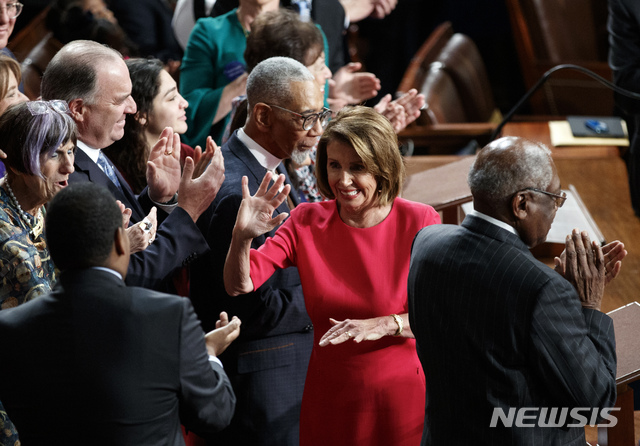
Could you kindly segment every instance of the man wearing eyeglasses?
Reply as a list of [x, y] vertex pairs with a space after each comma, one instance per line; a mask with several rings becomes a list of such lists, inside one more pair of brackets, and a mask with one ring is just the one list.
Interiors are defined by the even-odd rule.
[[[248, 116], [246, 124], [235, 132], [221, 149], [225, 160], [225, 180], [213, 203], [197, 223], [209, 229], [204, 233], [212, 251], [192, 264], [190, 297], [205, 329], [215, 324], [214, 313], [224, 307], [230, 316], [236, 315], [243, 320], [243, 331], [233, 347], [225, 352], [221, 359], [230, 378], [237, 396], [237, 409], [230, 426], [218, 434], [219, 443], [258, 445], [298, 446], [299, 413], [308, 361], [313, 341], [312, 324], [306, 312], [297, 268], [289, 268], [276, 272], [272, 278], [255, 292], [239, 297], [232, 297], [226, 294], [223, 281], [223, 269], [242, 195], [241, 179], [246, 175], [251, 193], [255, 193], [267, 170], [287, 174], [282, 162], [290, 158], [299, 163], [304, 160], [321, 135], [331, 115], [323, 107], [323, 96], [312, 75], [301, 63], [288, 58], [278, 57], [262, 61], [249, 75], [247, 82]], [[282, 203], [275, 214], [285, 213], [298, 203], [298, 198], [291, 193], [292, 203]], [[254, 239], [252, 247], [258, 248], [273, 232]]]
[[[480, 151], [467, 177], [474, 201], [474, 211], [467, 215], [461, 226], [435, 225], [421, 230], [414, 240], [408, 284], [410, 321], [426, 377], [426, 409], [422, 445], [443, 444], [530, 445], [585, 444], [584, 421], [569, 415], [562, 421], [560, 413], [578, 408], [591, 419], [594, 412], [600, 419], [604, 409], [613, 407], [616, 400], [616, 360], [613, 322], [600, 308], [605, 284], [617, 275], [626, 252], [620, 241], [601, 247], [576, 229], [567, 238], [565, 256], [556, 260], [556, 271], [535, 259], [528, 249], [544, 242], [557, 210], [566, 200], [549, 150], [541, 144], [514, 137], [506, 137], [492, 142]], [[509, 422], [509, 413], [520, 416]]]

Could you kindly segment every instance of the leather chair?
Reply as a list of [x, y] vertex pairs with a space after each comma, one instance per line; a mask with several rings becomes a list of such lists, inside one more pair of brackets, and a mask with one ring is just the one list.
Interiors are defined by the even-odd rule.
[[464, 99], [462, 103], [466, 114], [466, 121], [473, 122], [484, 122], [499, 119], [497, 110], [487, 72], [486, 67], [478, 49], [473, 41], [466, 35], [458, 33], [451, 37], [436, 60], [442, 64], [442, 69], [448, 73], [456, 86], [460, 95]]
[[49, 62], [64, 45], [55, 38], [51, 32], [50, 32], [32, 49], [22, 63], [22, 71], [24, 91], [25, 95], [31, 100], [36, 100], [40, 95], [40, 87], [42, 76]]
[[41, 40], [49, 31], [46, 26], [46, 17], [50, 8], [48, 5], [26, 26], [18, 33], [14, 36], [11, 36], [7, 46], [14, 54], [19, 62], [22, 62], [27, 55]]
[[[529, 90], [547, 70], [559, 64], [568, 63], [580, 65], [609, 80], [613, 78], [607, 62], [608, 47], [606, 26], [607, 12], [607, 2], [600, 0], [507, 0], [512, 29], [525, 85]], [[563, 70], [551, 75], [539, 92], [533, 95], [530, 100], [532, 111], [537, 114], [552, 115], [578, 114], [583, 115], [611, 115], [613, 108], [613, 94], [610, 90], [584, 74], [575, 71]]]
[[461, 34], [453, 34], [449, 23], [434, 31], [435, 36], [430, 36], [408, 68], [399, 90], [404, 91], [414, 87], [426, 97], [426, 106], [419, 118], [398, 135], [402, 143], [413, 143], [415, 153], [426, 153], [430, 154], [453, 153], [466, 149], [485, 145], [500, 119], [500, 115], [496, 108], [485, 65], [476, 46], [470, 38]]
[[410, 62], [398, 87], [398, 92], [402, 93], [414, 88], [419, 89], [429, 71], [431, 63], [434, 62], [453, 35], [453, 30], [451, 22], [444, 22], [433, 31], [421, 46]]

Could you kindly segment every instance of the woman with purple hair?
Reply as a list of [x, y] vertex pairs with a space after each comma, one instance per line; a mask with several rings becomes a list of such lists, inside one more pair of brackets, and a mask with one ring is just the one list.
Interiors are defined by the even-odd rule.
[[74, 155], [76, 139], [76, 126], [68, 111], [65, 101], [34, 101], [21, 103], [8, 108], [0, 118], [0, 147], [7, 155], [5, 161], [6, 173], [0, 182], [0, 309], [11, 308], [49, 292], [56, 280], [56, 273], [44, 236], [44, 206], [55, 194], [68, 185], [68, 177], [74, 170]]

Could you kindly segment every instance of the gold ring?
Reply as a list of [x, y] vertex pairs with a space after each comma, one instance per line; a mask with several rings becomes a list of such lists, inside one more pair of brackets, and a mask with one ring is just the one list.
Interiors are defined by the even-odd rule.
[[172, 155], [173, 151], [165, 151], [164, 154], [168, 156]]
[[348, 331], [347, 330], [346, 334], [348, 337], [349, 338], [353, 337], [352, 336], [350, 332]]

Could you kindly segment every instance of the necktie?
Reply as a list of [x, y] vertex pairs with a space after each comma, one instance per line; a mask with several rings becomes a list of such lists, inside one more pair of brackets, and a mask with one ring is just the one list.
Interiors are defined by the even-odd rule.
[[113, 168], [102, 151], [100, 151], [97, 162], [98, 165], [111, 181], [118, 189], [122, 191], [122, 188]]

